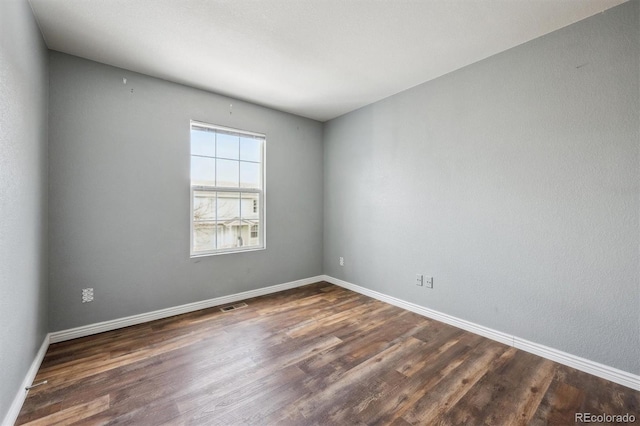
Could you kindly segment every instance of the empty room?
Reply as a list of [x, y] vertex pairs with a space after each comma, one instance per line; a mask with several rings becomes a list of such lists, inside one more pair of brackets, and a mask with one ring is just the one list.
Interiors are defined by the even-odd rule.
[[0, 422], [5, 425], [512, 425], [640, 424], [640, 0], [0, 0]]

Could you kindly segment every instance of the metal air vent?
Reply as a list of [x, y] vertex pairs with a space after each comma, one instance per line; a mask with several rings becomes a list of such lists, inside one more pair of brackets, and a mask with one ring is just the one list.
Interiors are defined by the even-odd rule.
[[249, 306], [246, 303], [242, 302], [241, 303], [230, 305], [221, 308], [219, 309], [223, 312], [228, 312], [241, 308]]

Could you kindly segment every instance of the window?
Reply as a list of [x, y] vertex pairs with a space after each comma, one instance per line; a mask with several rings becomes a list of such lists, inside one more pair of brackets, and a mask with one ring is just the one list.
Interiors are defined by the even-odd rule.
[[260, 249], [265, 248], [264, 217], [264, 177], [265, 135], [233, 129], [192, 121], [191, 126], [191, 257]]

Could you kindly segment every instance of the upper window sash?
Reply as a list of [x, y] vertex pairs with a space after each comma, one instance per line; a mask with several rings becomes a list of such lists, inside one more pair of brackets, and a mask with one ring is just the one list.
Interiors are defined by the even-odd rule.
[[197, 121], [191, 120], [191, 129], [208, 131], [206, 130], [212, 130], [220, 133], [224, 133], [233, 136], [245, 136], [253, 137], [261, 139], [266, 139], [266, 135], [260, 133], [249, 131], [239, 131], [236, 129], [221, 126], [213, 125]]

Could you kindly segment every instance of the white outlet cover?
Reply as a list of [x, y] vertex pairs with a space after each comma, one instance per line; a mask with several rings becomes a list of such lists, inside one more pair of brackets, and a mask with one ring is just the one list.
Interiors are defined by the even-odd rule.
[[94, 296], [94, 292], [93, 288], [85, 288], [87, 289], [82, 289], [82, 303], [85, 303], [93, 301]]

